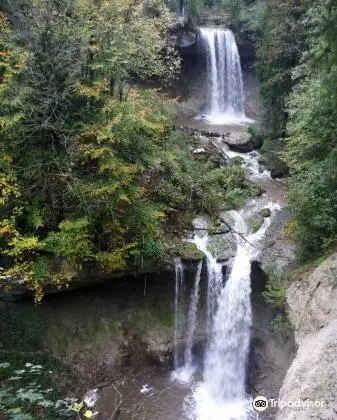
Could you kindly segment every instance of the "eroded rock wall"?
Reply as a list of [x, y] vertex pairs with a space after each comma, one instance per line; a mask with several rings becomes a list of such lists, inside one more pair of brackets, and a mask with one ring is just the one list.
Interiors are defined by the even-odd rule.
[[295, 336], [298, 346], [298, 350], [284, 380], [279, 397], [283, 401], [307, 400], [324, 402], [321, 406], [287, 407], [279, 410], [276, 420], [307, 420], [311, 419], [330, 420], [337, 419], [337, 287], [337, 253], [334, 253], [311, 272], [305, 272], [297, 277], [291, 284], [287, 291], [287, 300], [289, 307], [289, 317], [295, 329]]

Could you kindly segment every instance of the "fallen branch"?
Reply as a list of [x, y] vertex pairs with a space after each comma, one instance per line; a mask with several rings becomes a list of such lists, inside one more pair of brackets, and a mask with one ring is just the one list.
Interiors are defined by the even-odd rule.
[[217, 150], [220, 155], [222, 155], [225, 159], [229, 161], [230, 159], [229, 157], [217, 143], [213, 141], [211, 141], [210, 144]]
[[113, 420], [118, 413], [119, 413], [119, 409], [123, 401], [123, 397], [121, 393], [116, 387], [113, 383], [109, 386], [112, 386], [116, 392], [115, 405], [114, 411], [113, 412], [110, 418]]
[[238, 232], [225, 221], [223, 217], [220, 216], [220, 219], [230, 230], [231, 231], [240, 237], [244, 242], [248, 244], [252, 247], [255, 248], [255, 246], [246, 239], [242, 233]]

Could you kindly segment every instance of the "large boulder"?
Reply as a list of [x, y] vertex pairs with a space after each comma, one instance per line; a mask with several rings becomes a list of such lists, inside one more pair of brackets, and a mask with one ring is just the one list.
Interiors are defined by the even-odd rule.
[[223, 140], [233, 151], [240, 152], [244, 153], [253, 151], [255, 149], [259, 148], [261, 145], [259, 141], [251, 136], [251, 134], [245, 131], [233, 131], [223, 136]]
[[271, 210], [268, 208], [263, 208], [259, 213], [262, 217], [267, 218], [271, 216]]

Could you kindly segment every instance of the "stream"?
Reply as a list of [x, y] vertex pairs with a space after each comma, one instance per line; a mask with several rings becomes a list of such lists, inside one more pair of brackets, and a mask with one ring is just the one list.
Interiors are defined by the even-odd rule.
[[[197, 265], [192, 286], [188, 291], [185, 282], [185, 267], [178, 258], [175, 263], [174, 330], [174, 365], [171, 374], [163, 372], [154, 376], [150, 373], [144, 375], [141, 383], [137, 382], [127, 385], [123, 392], [127, 395], [123, 403], [119, 418], [125, 420], [245, 420], [259, 419], [252, 407], [252, 397], [246, 393], [247, 369], [252, 321], [251, 290], [251, 264], [258, 259], [261, 243], [275, 214], [282, 207], [283, 185], [272, 179], [269, 172], [259, 165], [260, 156], [257, 152], [239, 153], [230, 150], [219, 136], [216, 144], [228, 158], [240, 157], [249, 179], [259, 185], [263, 192], [262, 196], [247, 201], [241, 210], [227, 212], [221, 215], [232, 228], [232, 240], [234, 244], [234, 257], [225, 262], [218, 261], [212, 249], [212, 238], [208, 236], [207, 221], [201, 218], [194, 220], [194, 238], [185, 239], [194, 243], [205, 256], [205, 260]], [[204, 114], [197, 115], [195, 121], [201, 120], [212, 129], [214, 125], [229, 129], [234, 125], [236, 130], [246, 131], [251, 120], [244, 113], [244, 92], [239, 54], [233, 34], [230, 30], [214, 28], [200, 28], [200, 45], [207, 62], [207, 94]], [[249, 220], [263, 209], [269, 209], [271, 216], [265, 217], [253, 234], [249, 227]], [[198, 329], [204, 331], [202, 351], [195, 349]], [[102, 395], [100, 407], [107, 407], [109, 396]]]
[[[175, 312], [174, 325], [174, 339], [175, 347], [173, 372], [169, 373], [165, 370], [145, 371], [140, 382], [136, 379], [122, 387], [125, 397], [119, 419], [126, 420], [247, 420], [258, 418], [251, 405], [252, 397], [246, 394], [246, 371], [250, 340], [250, 331], [252, 322], [250, 273], [252, 261], [258, 260], [260, 246], [275, 215], [281, 209], [283, 187], [282, 183], [272, 179], [268, 171], [262, 169], [259, 164], [259, 154], [255, 152], [244, 154], [230, 151], [225, 147], [226, 152], [229, 157], [241, 156], [243, 164], [252, 180], [263, 188], [265, 192], [258, 198], [247, 201], [243, 208], [238, 211], [231, 211], [226, 214], [234, 223], [236, 250], [228, 276], [223, 275], [222, 264], [217, 261], [209, 248], [210, 238], [207, 233], [207, 222], [202, 219], [195, 220], [194, 225], [197, 229], [192, 240], [206, 256], [203, 264], [198, 263], [194, 276], [194, 282], [186, 295], [184, 276], [184, 266], [180, 260], [176, 260], [174, 308]], [[266, 217], [257, 232], [250, 233], [247, 224], [249, 218], [264, 208], [270, 208], [272, 217]], [[204, 330], [207, 337], [204, 353], [195, 352], [194, 343], [197, 328]], [[112, 411], [113, 393], [104, 392], [98, 405], [104, 414]], [[206, 294], [203, 300], [202, 292]]]

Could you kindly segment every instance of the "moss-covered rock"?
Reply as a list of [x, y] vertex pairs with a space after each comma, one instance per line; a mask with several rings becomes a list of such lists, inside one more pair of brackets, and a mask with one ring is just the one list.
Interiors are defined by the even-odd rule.
[[262, 217], [267, 218], [271, 216], [271, 210], [269, 208], [266, 208], [262, 209], [259, 213]]
[[209, 246], [209, 250], [217, 260], [222, 262], [230, 260], [235, 254], [236, 246], [235, 239], [232, 233], [226, 233], [228, 234], [217, 235], [210, 238]]
[[197, 247], [194, 243], [188, 242], [184, 242], [186, 243], [183, 243], [181, 248], [180, 251], [180, 256], [183, 261], [199, 261], [204, 260], [205, 256]]
[[251, 183], [248, 188], [249, 188], [249, 195], [252, 197], [258, 197], [262, 196], [265, 192], [265, 190], [260, 186], [256, 184], [252, 183]]
[[264, 218], [259, 214], [257, 214], [249, 219], [248, 221], [248, 225], [249, 229], [252, 233], [254, 233], [258, 231], [262, 225], [264, 221]]
[[284, 144], [284, 139], [277, 139], [273, 141], [267, 140], [265, 141], [261, 150], [262, 155], [259, 161], [260, 164], [262, 164], [270, 171], [272, 178], [283, 178], [287, 176], [289, 172], [289, 168], [287, 166], [278, 156], [278, 154], [282, 148]]

